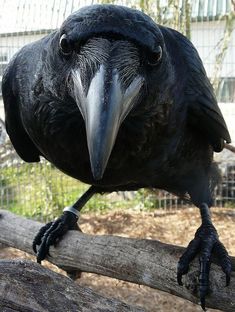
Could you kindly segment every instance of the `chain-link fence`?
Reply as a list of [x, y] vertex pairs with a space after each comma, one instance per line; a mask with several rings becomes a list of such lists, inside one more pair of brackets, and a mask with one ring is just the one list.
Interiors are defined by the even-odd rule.
[[[235, 2], [231, 0], [123, 0], [116, 1], [55, 0], [0, 0], [1, 9], [0, 18], [0, 83], [3, 72], [7, 64], [16, 51], [26, 44], [42, 37], [59, 27], [69, 14], [83, 6], [98, 3], [109, 3], [125, 5], [144, 11], [148, 14], [158, 23], [177, 29], [189, 37], [196, 47], [204, 63], [208, 75], [214, 86], [220, 107], [223, 113], [232, 137], [232, 141], [235, 142], [235, 64], [234, 60], [235, 50], [235, 11]], [[0, 182], [0, 207], [9, 208], [15, 211], [37, 217], [54, 215], [65, 206], [70, 204], [85, 190], [86, 186], [64, 175], [44, 160], [39, 164], [25, 164], [18, 159], [6, 137], [4, 129], [4, 124], [0, 121], [0, 163], [1, 167]], [[124, 194], [126, 201], [120, 201], [120, 195], [111, 196], [107, 201], [100, 197], [90, 204], [100, 209], [104, 207], [109, 208], [121, 206], [142, 208], [149, 207], [174, 207], [181, 206], [182, 202], [164, 192], [147, 193], [142, 190], [128, 195]], [[229, 152], [224, 152], [219, 159], [223, 176], [223, 180], [217, 190], [217, 205], [235, 204], [235, 157]], [[3, 106], [0, 88], [0, 118], [4, 120]]]

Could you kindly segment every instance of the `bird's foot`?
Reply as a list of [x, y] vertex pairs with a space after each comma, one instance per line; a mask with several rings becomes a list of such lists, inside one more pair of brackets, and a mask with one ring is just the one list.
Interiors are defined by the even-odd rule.
[[189, 244], [184, 253], [181, 257], [178, 263], [177, 274], [177, 280], [179, 285], [183, 285], [182, 280], [182, 275], [186, 274], [189, 270], [189, 264], [198, 253], [199, 255], [200, 270], [199, 281], [199, 289], [200, 303], [203, 310], [205, 310], [205, 299], [209, 291], [209, 275], [210, 269], [212, 252], [218, 259], [220, 264], [223, 271], [226, 275], [226, 286], [228, 286], [230, 281], [231, 267], [231, 261], [225, 248], [223, 244], [219, 240], [217, 232], [215, 228], [211, 222], [202, 223], [202, 224], [198, 229], [193, 240]]
[[68, 230], [80, 230], [77, 223], [78, 219], [78, 217], [73, 213], [69, 211], [64, 211], [64, 212], [61, 217], [60, 217], [53, 222], [48, 223], [40, 229], [38, 233], [35, 237], [33, 241], [33, 249], [34, 251], [37, 255], [37, 262], [39, 263], [46, 258], [47, 255], [49, 255], [49, 249], [51, 245], [55, 245], [65, 234]]

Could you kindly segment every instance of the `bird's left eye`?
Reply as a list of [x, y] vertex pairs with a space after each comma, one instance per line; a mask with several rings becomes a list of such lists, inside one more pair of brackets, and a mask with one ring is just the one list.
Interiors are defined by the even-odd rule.
[[162, 57], [162, 50], [161, 46], [158, 46], [156, 50], [154, 51], [152, 51], [148, 54], [147, 61], [149, 65], [154, 66], [158, 65]]
[[61, 50], [64, 55], [70, 55], [72, 52], [72, 46], [66, 35], [67, 34], [63, 34], [60, 39], [60, 48]]

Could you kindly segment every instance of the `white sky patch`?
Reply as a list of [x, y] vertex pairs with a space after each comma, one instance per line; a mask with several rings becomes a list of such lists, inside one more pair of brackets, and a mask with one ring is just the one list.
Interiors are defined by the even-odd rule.
[[81, 7], [92, 3], [92, 1], [86, 0], [74, 1], [76, 0], [7, 0], [0, 0], [0, 5], [1, 9], [0, 14], [0, 33], [17, 32], [37, 30], [44, 29], [54, 29], [59, 27], [68, 15], [72, 12], [77, 10]]
[[[5, 33], [31, 31], [45, 29], [54, 29], [59, 27], [68, 15], [84, 6], [103, 2], [100, 0], [0, 0], [0, 33]], [[222, 15], [228, 11], [230, 5], [224, 0], [216, 0], [208, 2], [209, 0], [202, 1], [200, 0], [191, 0], [192, 6], [192, 17], [205, 16], [203, 17]], [[135, 0], [116, 0], [114, 3], [139, 9], [139, 1]], [[152, 0], [151, 5], [152, 12], [157, 12], [157, 0]], [[169, 0], [160, 0], [159, 6], [166, 7]], [[168, 12], [169, 16], [167, 17], [171, 17], [172, 12]], [[182, 0], [179, 0], [179, 5], [182, 5]]]
[[[61, 26], [63, 22], [72, 12], [76, 11], [81, 7], [102, 2], [98, 0], [0, 0], [0, 33], [9, 33], [16, 32], [33, 31], [45, 29], [55, 29]], [[114, 3], [124, 5], [129, 5], [133, 6], [136, 0], [121, 0]]]

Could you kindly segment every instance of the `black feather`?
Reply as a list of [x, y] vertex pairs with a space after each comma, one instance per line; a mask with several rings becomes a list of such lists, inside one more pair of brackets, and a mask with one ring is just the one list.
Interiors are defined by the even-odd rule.
[[[150, 18], [141, 12], [119, 6], [99, 5], [84, 8], [73, 14], [65, 21], [60, 29], [41, 40], [27, 46], [20, 50], [8, 67], [3, 79], [3, 97], [5, 106], [7, 130], [17, 152], [25, 161], [38, 161], [41, 154], [67, 174], [87, 183], [96, 185], [106, 191], [138, 189], [140, 187], [154, 187], [168, 190], [182, 196], [189, 194], [193, 202], [198, 205], [203, 202], [212, 204], [212, 192], [210, 188], [215, 175], [212, 163], [213, 150], [221, 151], [225, 141], [230, 142], [229, 133], [216, 101], [212, 87], [207, 77], [201, 61], [193, 45], [181, 34], [171, 29], [156, 25]], [[71, 75], [71, 68], [79, 69], [87, 87], [103, 61], [107, 67], [116, 68], [120, 72], [122, 88], [127, 88], [136, 75], [144, 76], [144, 84], [133, 108], [121, 125], [103, 177], [99, 182], [92, 175], [86, 137], [85, 123], [77, 105], [71, 94], [73, 87]], [[73, 49], [71, 55], [63, 55], [59, 46], [60, 36], [65, 33]], [[149, 66], [148, 57], [160, 45], [162, 49], [162, 58], [157, 66]], [[119, 52], [122, 59], [117, 63]]]

